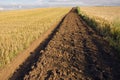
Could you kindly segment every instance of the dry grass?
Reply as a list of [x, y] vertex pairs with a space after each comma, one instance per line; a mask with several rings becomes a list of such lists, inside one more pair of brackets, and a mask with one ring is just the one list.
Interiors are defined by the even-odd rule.
[[81, 10], [80, 14], [85, 21], [98, 32], [107, 39], [110, 43], [110, 45], [114, 47], [119, 54], [120, 52], [120, 7], [80, 7], [80, 12]]
[[112, 22], [113, 20], [114, 22], [114, 20], [119, 18], [120, 20], [120, 7], [79, 7], [82, 9], [80, 10], [86, 12], [86, 14], [94, 16], [100, 17]]
[[119, 27], [120, 25], [120, 7], [81, 7], [81, 11], [88, 15], [90, 16], [88, 17], [95, 18], [100, 18], [108, 21], [109, 23], [110, 24], [114, 27]]
[[40, 35], [44, 34], [44, 32], [48, 30], [51, 26], [53, 24], [59, 21], [70, 9], [71, 8], [40, 8], [42, 9], [37, 9], [23, 10], [19, 10], [3, 12], [0, 12], [0, 44], [0, 67], [1, 67], [6, 64], [10, 62], [12, 59], [14, 57], [19, 53], [21, 52], [28, 47], [31, 43], [32, 42], [40, 37]]

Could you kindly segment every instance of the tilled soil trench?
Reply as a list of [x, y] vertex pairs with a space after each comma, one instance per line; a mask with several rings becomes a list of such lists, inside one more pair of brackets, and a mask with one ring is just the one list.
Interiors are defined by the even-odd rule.
[[[84, 23], [77, 13], [76, 11], [77, 10], [73, 8], [67, 15], [64, 20], [60, 25], [60, 27], [53, 37], [49, 42], [43, 51], [42, 49], [39, 54], [41, 55], [35, 63], [27, 67], [31, 67], [31, 70], [25, 74], [23, 76], [22, 71], [19, 75], [18, 73], [14, 74], [10, 79], [11, 80], [54, 80], [119, 80], [120, 78], [120, 66], [117, 57], [114, 55], [116, 54], [114, 50], [109, 46], [108, 42], [103, 39], [103, 38], [96, 34], [96, 32], [94, 31]], [[24, 73], [25, 71], [25, 70], [23, 71]], [[17, 76], [13, 76], [16, 75], [17, 74]]]

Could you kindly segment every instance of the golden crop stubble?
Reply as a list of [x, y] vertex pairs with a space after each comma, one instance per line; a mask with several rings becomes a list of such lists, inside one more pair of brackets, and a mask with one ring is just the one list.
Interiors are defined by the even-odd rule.
[[40, 35], [44, 34], [44, 32], [48, 30], [52, 25], [53, 24], [59, 21], [65, 14], [69, 12], [70, 8], [40, 8], [42, 9], [37, 9], [23, 10], [19, 10], [3, 12], [0, 12], [0, 44], [0, 67], [1, 67], [5, 64], [9, 63], [12, 59], [14, 57], [19, 53], [21, 52], [28, 47], [31, 43], [32, 42], [40, 37]]

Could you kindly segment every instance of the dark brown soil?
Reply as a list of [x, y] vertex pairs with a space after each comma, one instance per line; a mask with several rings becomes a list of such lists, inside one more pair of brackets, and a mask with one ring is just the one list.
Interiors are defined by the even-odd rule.
[[26, 67], [31, 68], [28, 70], [23, 69], [25, 70], [19, 69], [21, 70], [20, 73], [15, 72], [13, 76], [9, 79], [12, 80], [23, 80], [21, 79], [28, 80], [119, 80], [120, 78], [120, 64], [116, 56], [117, 53], [109, 46], [109, 43], [100, 36], [96, 34], [96, 32], [92, 30], [93, 29], [86, 25], [78, 15], [75, 8], [73, 8], [67, 15], [63, 21], [60, 25], [60, 27], [57, 31], [53, 37], [46, 46], [45, 49], [41, 50], [38, 54], [41, 56], [37, 57], [37, 59], [33, 59], [33, 61], [36, 60], [32, 65]]

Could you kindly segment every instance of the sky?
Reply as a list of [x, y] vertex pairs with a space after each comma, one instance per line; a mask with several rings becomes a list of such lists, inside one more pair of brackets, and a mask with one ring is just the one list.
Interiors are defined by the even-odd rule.
[[30, 7], [44, 7], [59, 6], [120, 6], [120, 0], [0, 0], [0, 9], [7, 8], [15, 8]]

